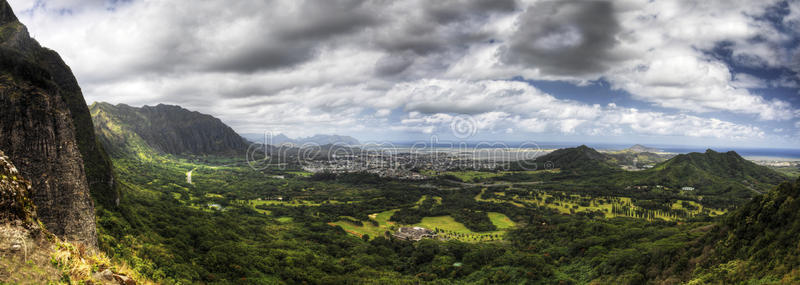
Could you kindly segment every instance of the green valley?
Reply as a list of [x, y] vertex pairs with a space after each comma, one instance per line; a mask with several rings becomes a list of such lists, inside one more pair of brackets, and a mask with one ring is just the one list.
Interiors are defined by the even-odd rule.
[[[688, 280], [692, 271], [710, 267], [681, 260], [696, 248], [695, 244], [708, 238], [719, 217], [736, 210], [718, 202], [739, 197], [675, 189], [681, 182], [670, 182], [669, 174], [656, 185], [647, 180], [676, 166], [672, 159], [651, 170], [630, 172], [615, 169], [611, 164], [595, 163], [591, 170], [570, 162], [564, 168], [530, 171], [448, 171], [420, 181], [387, 178], [368, 173], [308, 173], [299, 168], [269, 167], [254, 171], [241, 156], [166, 154], [152, 149], [147, 140], [124, 128], [117, 128], [118, 137], [128, 137], [127, 144], [108, 144], [123, 195], [119, 208], [98, 208], [100, 247], [146, 276], [163, 283], [201, 282], [211, 283], [247, 280], [256, 283], [334, 283], [355, 281], [369, 283], [415, 283], [428, 281], [514, 283], [524, 282], [619, 283], [636, 284], [643, 280]], [[437, 237], [416, 242], [396, 239], [393, 235], [400, 227], [419, 227], [431, 230]], [[601, 158], [590, 149], [576, 148], [591, 159]], [[573, 148], [555, 153], [560, 156], [579, 157], [584, 154], [569, 154]], [[754, 182], [775, 183], [753, 175]], [[639, 181], [626, 186], [622, 181]], [[581, 176], [586, 170], [595, 176]], [[708, 168], [702, 163], [692, 167]], [[192, 170], [191, 183], [186, 178]]]
[[717, 285], [800, 284], [800, 29], [800, 0], [728, 1], [342, 0], [199, 1], [163, 0], [0, 0], [0, 284], [136, 285], [231, 284], [402, 284]]

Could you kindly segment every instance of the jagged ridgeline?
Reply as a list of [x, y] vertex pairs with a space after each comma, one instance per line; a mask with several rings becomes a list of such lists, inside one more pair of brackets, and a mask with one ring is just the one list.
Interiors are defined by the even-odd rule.
[[29, 36], [26, 27], [19, 22], [7, 2], [3, 0], [0, 4], [0, 109], [0, 147], [16, 163], [21, 173], [32, 181], [35, 191], [33, 199], [38, 208], [39, 217], [50, 231], [58, 235], [95, 245], [94, 205], [91, 196], [101, 205], [113, 207], [119, 198], [109, 160], [102, 146], [96, 141], [90, 115], [77, 82], [70, 69], [56, 52], [41, 46]]
[[122, 104], [114, 105], [108, 103], [101, 102], [90, 105], [95, 126], [95, 130], [104, 146], [115, 156], [121, 156], [136, 153], [145, 153], [154, 152], [171, 154], [200, 155], [210, 154], [217, 155], [229, 155], [245, 153], [247, 147], [247, 142], [232, 129], [220, 120], [209, 115], [187, 110], [178, 106], [165, 105], [149, 106], [138, 108]]

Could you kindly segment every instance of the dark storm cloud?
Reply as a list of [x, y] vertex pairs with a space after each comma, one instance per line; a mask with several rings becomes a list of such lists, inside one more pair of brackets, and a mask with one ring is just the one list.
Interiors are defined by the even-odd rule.
[[796, 76], [800, 79], [800, 47], [794, 51], [794, 53], [789, 68], [794, 71]]
[[379, 7], [372, 7], [363, 0], [345, 0], [329, 1], [314, 1], [308, 2], [300, 8], [302, 9], [298, 19], [281, 31], [280, 38], [288, 40], [304, 39], [311, 40], [318, 40], [356, 31], [360, 29], [380, 23], [375, 10]]
[[286, 17], [287, 22], [276, 22], [268, 15], [260, 20], [263, 26], [262, 35], [254, 34], [254, 39], [244, 46], [215, 61], [208, 68], [217, 71], [247, 73], [288, 67], [305, 62], [315, 57], [317, 48], [322, 45], [328, 40], [335, 37], [356, 32], [381, 23], [372, 9], [362, 0], [339, 0], [337, 1], [305, 1], [297, 7], [296, 15], [291, 11], [287, 11], [291, 17]]
[[490, 12], [509, 12], [513, 11], [517, 8], [517, 4], [515, 0], [449, 0], [447, 1], [425, 1], [422, 8], [426, 11], [427, 16], [431, 19], [440, 24], [444, 24], [465, 19], [474, 15], [478, 15]]
[[312, 59], [315, 52], [315, 44], [300, 42], [288, 43], [287, 42], [275, 44], [263, 43], [259, 45], [254, 45], [240, 49], [209, 65], [208, 70], [214, 71], [248, 73], [266, 70], [283, 68], [292, 66], [306, 61]]
[[479, 31], [480, 26], [485, 23], [488, 16], [495, 14], [512, 12], [518, 7], [515, 0], [451, 0], [449, 1], [421, 1], [419, 7], [413, 7], [419, 11], [419, 15], [410, 15], [396, 19], [395, 25], [389, 28], [380, 30], [375, 36], [375, 41], [378, 47], [390, 52], [398, 52], [411, 51], [418, 55], [426, 56], [430, 54], [461, 49], [472, 43], [486, 40], [487, 35]]
[[563, 75], [581, 75], [601, 72], [606, 70], [614, 59], [610, 51], [616, 44], [615, 36], [620, 30], [620, 25], [615, 17], [613, 3], [604, 1], [545, 1], [530, 7], [521, 15], [518, 24], [518, 28], [510, 40], [509, 45], [502, 52], [502, 60], [509, 64], [516, 64], [540, 69], [544, 74]]
[[378, 76], [390, 76], [398, 74], [404, 71], [413, 64], [414, 58], [412, 54], [408, 53], [404, 54], [394, 54], [385, 56], [378, 60], [376, 63], [375, 69]]

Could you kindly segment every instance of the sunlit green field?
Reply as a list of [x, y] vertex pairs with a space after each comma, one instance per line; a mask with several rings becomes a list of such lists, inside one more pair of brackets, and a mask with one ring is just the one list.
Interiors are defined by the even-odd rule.
[[515, 226], [515, 223], [509, 218], [505, 215], [501, 213], [492, 212], [488, 212], [488, 216], [494, 225], [499, 229], [507, 229], [511, 228]]
[[[475, 197], [476, 201], [499, 203], [510, 203], [519, 207], [534, 206], [550, 208], [557, 211], [562, 214], [572, 214], [586, 212], [602, 212], [607, 218], [622, 217], [633, 217], [644, 218], [648, 220], [658, 219], [668, 221], [680, 220], [684, 218], [668, 212], [662, 211], [650, 211], [648, 216], [637, 216], [637, 211], [644, 211], [633, 203], [632, 199], [628, 197], [611, 197], [595, 198], [573, 194], [565, 196], [563, 195], [557, 196], [550, 193], [538, 191], [531, 197], [507, 197], [505, 192], [493, 192], [487, 193], [487, 189], [483, 189], [481, 193]], [[688, 216], [693, 216], [703, 214], [711, 216], [717, 216], [726, 213], [726, 210], [715, 209], [706, 207], [696, 202], [692, 201], [678, 200], [669, 207], [674, 210], [682, 210], [686, 212]], [[691, 205], [692, 209], [682, 207], [683, 203]]]
[[465, 182], [477, 182], [481, 180], [513, 174], [535, 174], [547, 172], [559, 172], [559, 169], [554, 169], [550, 170], [541, 170], [519, 171], [449, 171], [437, 172], [428, 170], [426, 171], [422, 171], [421, 174], [428, 176], [436, 176], [451, 175]]
[[[440, 216], [436, 217], [424, 217], [420, 223], [413, 225], [430, 229], [437, 231], [440, 238], [447, 239], [454, 239], [467, 242], [475, 242], [495, 240], [501, 240], [505, 232], [504, 230], [500, 230], [488, 232], [474, 232], [465, 227], [464, 225], [456, 221], [450, 216]], [[508, 220], [512, 225], [513, 223], [505, 215], [498, 213], [494, 213], [495, 219], [491, 220], [499, 228], [501, 226], [495, 223], [496, 220]]]
[[361, 237], [365, 234], [369, 235], [371, 237], [375, 237], [383, 235], [387, 231], [393, 231], [395, 228], [394, 223], [389, 221], [389, 218], [398, 210], [391, 210], [369, 215], [370, 219], [378, 222], [378, 227], [369, 222], [363, 222], [363, 226], [359, 226], [350, 221], [345, 220], [329, 223], [330, 224], [336, 226], [341, 226], [346, 231], [351, 234]]
[[[502, 213], [490, 212], [488, 214], [492, 222], [500, 230], [488, 232], [474, 232], [465, 227], [463, 224], [456, 221], [450, 216], [424, 217], [421, 222], [410, 226], [415, 226], [422, 227], [437, 231], [440, 238], [447, 239], [454, 239], [469, 242], [475, 242], [497, 240], [501, 240], [506, 230], [515, 226], [515, 223]], [[374, 237], [384, 235], [386, 231], [393, 232], [397, 227], [401, 226], [387, 220], [397, 211], [396, 210], [392, 210], [370, 215], [370, 219], [378, 222], [378, 227], [369, 222], [363, 222], [363, 226], [359, 226], [350, 221], [345, 220], [329, 223], [332, 225], [339, 226], [349, 233], [361, 237], [365, 234]]]

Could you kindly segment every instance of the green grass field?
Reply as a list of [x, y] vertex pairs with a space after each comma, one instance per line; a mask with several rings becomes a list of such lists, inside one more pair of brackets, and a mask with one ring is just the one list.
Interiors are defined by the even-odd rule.
[[382, 226], [390, 226], [394, 225], [394, 222], [390, 222], [389, 220], [391, 217], [397, 210], [389, 210], [383, 212], [369, 215], [371, 219], [375, 220], [376, 221]]
[[421, 205], [427, 200], [429, 199], [433, 199], [435, 204], [437, 205], [441, 205], [442, 203], [442, 197], [437, 196], [431, 197], [428, 196], [428, 195], [424, 195], [416, 202], [416, 206], [412, 207], [414, 208], [418, 208]]
[[[502, 213], [490, 212], [488, 214], [492, 222], [500, 230], [488, 232], [474, 232], [465, 227], [463, 224], [456, 221], [450, 216], [424, 217], [420, 223], [410, 226], [417, 226], [439, 231], [439, 236], [446, 239], [454, 239], [467, 242], [477, 242], [501, 240], [506, 230], [516, 225], [515, 223]], [[371, 219], [379, 223], [377, 227], [368, 222], [363, 222], [363, 226], [359, 226], [350, 221], [344, 220], [328, 223], [333, 226], [339, 226], [349, 233], [361, 237], [366, 234], [372, 237], [382, 236], [387, 231], [394, 231], [398, 225], [387, 220], [398, 210], [390, 210], [370, 215]]]
[[[510, 174], [533, 174], [545, 172], [559, 172], [559, 170], [531, 170], [529, 171], [499, 171], [495, 172], [485, 171], [447, 171], [438, 173], [438, 175], [450, 175], [454, 176], [458, 178], [464, 182], [476, 182], [485, 179], [504, 176]], [[436, 172], [431, 171], [421, 173], [424, 175], [431, 176], [436, 176]]]
[[359, 226], [349, 221], [338, 221], [336, 222], [329, 223], [330, 225], [339, 226], [343, 228], [347, 232], [356, 236], [361, 237], [366, 234], [373, 238], [382, 235], [388, 229], [384, 229], [380, 227], [376, 227], [371, 224], [367, 222], [363, 223], [363, 226]]
[[[456, 221], [450, 216], [439, 216], [435, 217], [424, 217], [420, 223], [413, 225], [434, 230], [438, 230], [439, 237], [445, 239], [453, 239], [465, 242], [480, 242], [502, 240], [505, 230], [500, 230], [488, 232], [474, 232], [465, 227], [464, 225]], [[505, 215], [498, 213], [494, 213], [495, 219], [499, 220], [508, 219]]]
[[505, 215], [501, 213], [492, 212], [488, 212], [488, 216], [493, 224], [499, 229], [502, 230], [514, 227], [516, 224], [509, 218]]
[[[499, 203], [510, 203], [518, 207], [533, 206], [546, 207], [557, 211], [562, 214], [569, 214], [591, 212], [603, 212], [606, 218], [623, 217], [635, 217], [631, 214], [615, 213], [613, 207], [628, 207], [632, 212], [638, 209], [629, 197], [615, 197], [595, 198], [572, 194], [565, 199], [546, 192], [536, 192], [533, 197], [507, 197], [504, 192], [493, 192], [487, 193], [485, 188], [475, 197], [475, 201]], [[679, 200], [671, 205], [671, 209], [682, 209], [681, 203], [686, 203], [695, 207], [695, 210], [686, 209], [687, 213], [691, 216], [706, 214], [710, 216], [718, 216], [727, 212], [722, 210], [704, 207], [700, 204], [692, 201], [687, 201]], [[647, 219], [659, 219], [669, 221], [678, 220], [682, 219], [667, 212], [657, 211], [653, 211], [653, 218]]]
[[287, 174], [291, 174], [296, 176], [305, 177], [310, 177], [313, 173], [302, 171], [289, 171], [291, 172], [286, 172]]
[[329, 223], [330, 225], [339, 226], [349, 233], [361, 237], [366, 234], [372, 237], [382, 236], [387, 231], [393, 231], [395, 224], [388, 219], [398, 210], [389, 210], [382, 212], [369, 215], [369, 218], [379, 223], [377, 227], [368, 222], [363, 222], [363, 226], [359, 226], [349, 221], [345, 220]]

